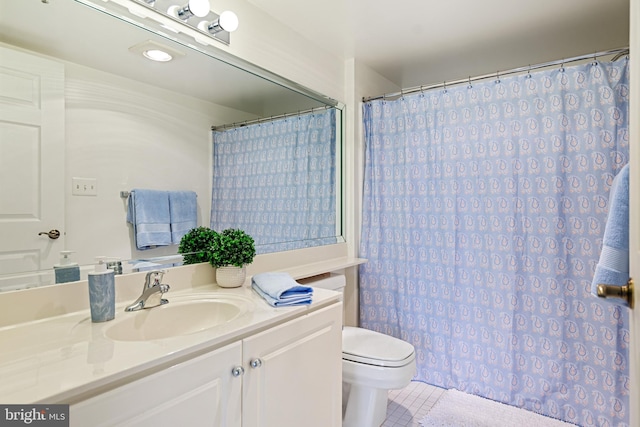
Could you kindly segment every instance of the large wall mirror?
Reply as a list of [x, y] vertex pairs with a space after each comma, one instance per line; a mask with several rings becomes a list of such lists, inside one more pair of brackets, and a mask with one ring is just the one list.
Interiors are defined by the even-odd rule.
[[[130, 260], [150, 262], [177, 254], [177, 244], [140, 251], [133, 242], [131, 225], [126, 222], [127, 199], [121, 195], [135, 188], [196, 191], [198, 200], [198, 225], [210, 226], [214, 172], [213, 130], [238, 129], [266, 120], [288, 120], [301, 115], [330, 110], [335, 113], [335, 128], [331, 142], [335, 160], [331, 166], [335, 171], [333, 237], [306, 235], [305, 241], [292, 246], [286, 224], [274, 223], [274, 229], [283, 230], [283, 244], [256, 241], [260, 253], [342, 241], [341, 206], [342, 108], [338, 102], [217, 50], [129, 13], [123, 1], [111, 2], [84, 0], [3, 0], [0, 7], [0, 232], [3, 236], [0, 252], [0, 291], [53, 284], [53, 269], [63, 250], [72, 251], [71, 260], [81, 265], [83, 279], [98, 255], [120, 260], [125, 267]], [[144, 45], [160, 45], [173, 51], [175, 59], [166, 63], [155, 63], [141, 56]], [[47, 233], [59, 229], [60, 237], [52, 240]], [[233, 226], [233, 219], [223, 215], [227, 225]]]

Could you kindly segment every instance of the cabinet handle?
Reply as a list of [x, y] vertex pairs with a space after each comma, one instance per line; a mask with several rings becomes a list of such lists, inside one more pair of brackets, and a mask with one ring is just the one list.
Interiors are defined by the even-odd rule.
[[244, 368], [241, 366], [237, 366], [233, 368], [231, 372], [234, 377], [238, 377], [244, 374]]
[[262, 366], [262, 362], [261, 359], [257, 358], [258, 359], [254, 359], [250, 362], [250, 366], [253, 368], [258, 368]]

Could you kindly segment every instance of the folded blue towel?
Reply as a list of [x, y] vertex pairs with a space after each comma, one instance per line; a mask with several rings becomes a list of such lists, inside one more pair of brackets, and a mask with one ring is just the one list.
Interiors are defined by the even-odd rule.
[[170, 191], [169, 196], [170, 222], [171, 234], [171, 239], [174, 244], [179, 244], [183, 236], [192, 229], [197, 227], [197, 196], [195, 192], [191, 191]]
[[598, 264], [595, 271], [591, 289], [591, 293], [597, 296], [597, 284], [604, 284], [622, 286], [626, 284], [629, 278], [629, 166], [625, 165], [615, 178], [610, 191], [610, 197], [609, 210], [603, 240], [603, 246]]
[[253, 282], [252, 284], [253, 289], [270, 305], [274, 307], [290, 306], [297, 305], [307, 305], [311, 303], [312, 299], [311, 295], [305, 296], [291, 297], [284, 299], [274, 299], [269, 295], [265, 293], [258, 287]]
[[264, 273], [258, 274], [252, 277], [252, 288], [272, 306], [276, 307], [285, 306], [310, 304], [312, 301], [313, 288], [298, 284], [289, 274], [273, 272], [274, 273]]
[[149, 249], [155, 246], [163, 246], [172, 245], [170, 224], [169, 193], [165, 191], [135, 189], [130, 192], [127, 216], [127, 221], [133, 225], [134, 231], [134, 237], [137, 249], [142, 250]]

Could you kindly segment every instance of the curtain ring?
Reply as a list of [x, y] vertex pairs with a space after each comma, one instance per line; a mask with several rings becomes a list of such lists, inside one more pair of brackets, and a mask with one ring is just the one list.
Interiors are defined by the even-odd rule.
[[496, 71], [496, 79], [495, 83], [498, 84], [500, 83], [500, 78], [499, 71]]
[[446, 81], [443, 81], [443, 93], [447, 93]]
[[526, 78], [530, 79], [531, 77], [532, 79], [531, 72], [531, 66], [530, 63], [527, 71], [527, 75]]
[[565, 71], [564, 64], [564, 58], [563, 58], [560, 69], [560, 72], [564, 72]]
[[471, 89], [472, 87], [471, 81], [471, 77], [469, 75], [468, 80], [468, 89]]

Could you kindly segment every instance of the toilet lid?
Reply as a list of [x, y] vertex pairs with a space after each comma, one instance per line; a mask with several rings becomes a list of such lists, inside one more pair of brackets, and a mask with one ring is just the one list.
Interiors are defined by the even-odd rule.
[[373, 365], [389, 367], [396, 367], [403, 366], [411, 362], [414, 357], [414, 347], [410, 344], [404, 341], [391, 336], [362, 328], [344, 326], [342, 337], [343, 347], [343, 359]]

